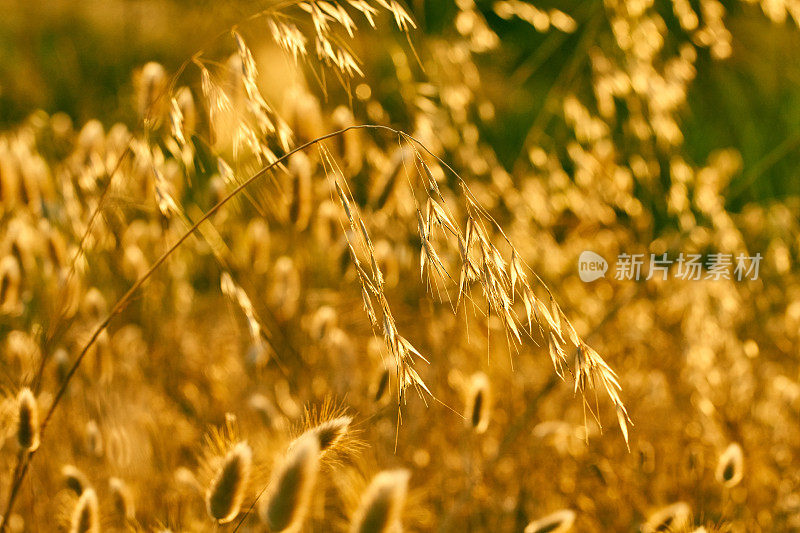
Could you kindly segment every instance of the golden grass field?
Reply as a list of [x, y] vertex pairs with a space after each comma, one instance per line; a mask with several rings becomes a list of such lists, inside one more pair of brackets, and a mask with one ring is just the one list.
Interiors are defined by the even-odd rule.
[[215, 4], [60, 1], [2, 5], [0, 93], [0, 532], [525, 532], [800, 532], [800, 275], [800, 193], [796, 168], [800, 114], [796, 105], [799, 0], [657, 0], [493, 1], [318, 0]]

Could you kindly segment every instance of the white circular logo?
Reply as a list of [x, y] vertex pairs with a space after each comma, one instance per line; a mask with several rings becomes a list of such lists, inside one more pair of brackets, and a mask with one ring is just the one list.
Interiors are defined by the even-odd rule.
[[586, 250], [581, 253], [578, 260], [578, 270], [580, 279], [584, 282], [592, 282], [604, 276], [608, 269], [608, 264], [605, 259], [595, 252]]

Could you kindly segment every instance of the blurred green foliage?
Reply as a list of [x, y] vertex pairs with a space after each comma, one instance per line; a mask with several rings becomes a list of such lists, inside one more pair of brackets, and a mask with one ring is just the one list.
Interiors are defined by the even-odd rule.
[[[187, 2], [176, 0], [65, 0], [21, 2], [2, 0], [0, 23], [0, 127], [9, 128], [37, 109], [66, 112], [77, 124], [96, 117], [107, 125], [117, 121], [135, 123], [132, 73], [146, 61], [155, 60], [174, 70], [195, 52], [213, 42], [214, 36], [273, 2]], [[727, 1], [727, 23], [733, 34], [733, 56], [725, 61], [713, 61], [703, 49], [698, 53], [698, 76], [692, 85], [682, 127], [687, 155], [695, 163], [703, 163], [712, 151], [730, 146], [741, 152], [744, 170], [735, 177], [729, 188], [728, 208], [737, 212], [747, 201], [764, 201], [800, 195], [800, 64], [800, 33], [791, 21], [779, 26], [769, 21], [754, 7]], [[588, 89], [588, 51], [605, 34], [602, 2], [595, 0], [567, 0], [536, 3], [542, 7], [555, 6], [572, 15], [580, 25], [575, 34], [537, 33], [525, 22], [502, 20], [491, 12], [492, 2], [477, 2], [501, 40], [500, 49], [478, 58], [487, 95], [497, 108], [497, 121], [483, 125], [483, 134], [509, 169], [523, 157], [525, 137], [542, 133], [554, 142], [565, 141], [566, 129], [552, 118], [560, 111], [555, 105], [565, 94]], [[410, 0], [410, 7], [419, 24], [414, 40], [451, 35], [456, 8], [451, 1]], [[656, 2], [671, 31], [681, 31], [671, 11], [671, 2]]]

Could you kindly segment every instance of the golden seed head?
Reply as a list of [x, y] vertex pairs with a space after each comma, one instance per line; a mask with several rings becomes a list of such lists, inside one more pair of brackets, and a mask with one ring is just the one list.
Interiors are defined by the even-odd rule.
[[223, 524], [232, 521], [237, 515], [245, 495], [250, 475], [250, 470], [252, 459], [252, 453], [250, 447], [244, 442], [240, 442], [228, 452], [219, 471], [206, 492], [206, 505], [208, 514], [219, 523]]
[[17, 437], [19, 445], [24, 451], [31, 452], [35, 451], [39, 447], [40, 439], [40, 431], [38, 407], [35, 396], [29, 388], [25, 388], [19, 393], [18, 400], [18, 424]]
[[562, 509], [531, 522], [524, 528], [524, 533], [565, 533], [571, 530], [576, 518], [576, 513], [569, 509]]
[[338, 442], [345, 436], [352, 421], [352, 417], [345, 415], [325, 421], [308, 431], [312, 433], [318, 438], [320, 451], [322, 453], [328, 450], [335, 447]]
[[96, 421], [94, 420], [89, 420], [86, 425], [85, 434], [85, 440], [88, 453], [96, 457], [100, 457], [103, 455], [104, 447], [104, 443], [102, 433]]
[[99, 533], [98, 501], [96, 493], [93, 488], [87, 488], [80, 497], [74, 509], [71, 521], [70, 533]]
[[260, 511], [260, 515], [273, 531], [279, 532], [290, 531], [297, 531], [301, 528], [307, 514], [319, 466], [319, 437], [310, 433], [304, 433], [292, 444], [283, 461], [273, 472], [272, 478]]
[[88, 479], [83, 472], [73, 465], [66, 465], [60, 470], [66, 486], [77, 494], [80, 495], [91, 486]]
[[683, 502], [677, 502], [661, 508], [652, 513], [642, 527], [643, 533], [653, 533], [663, 531], [682, 531], [689, 526], [691, 519], [691, 509], [687, 503]]
[[175, 97], [175, 104], [180, 112], [181, 116], [181, 125], [183, 138], [188, 141], [195, 132], [197, 121], [197, 112], [193, 96], [191, 90], [187, 87], [181, 87], [176, 90]]
[[735, 486], [742, 481], [744, 466], [743, 450], [738, 443], [731, 443], [720, 456], [715, 473], [715, 477], [718, 482], [724, 486], [729, 488]]
[[136, 513], [134, 500], [130, 489], [125, 481], [117, 477], [113, 477], [109, 479], [109, 488], [113, 498], [115, 510], [120, 517], [129, 521], [135, 520]]
[[397, 526], [400, 522], [402, 511], [406, 496], [410, 471], [403, 469], [380, 472], [375, 476], [362, 496], [361, 502], [351, 522], [350, 533], [387, 533]]
[[167, 75], [163, 66], [155, 62], [148, 62], [142, 67], [137, 80], [137, 97], [140, 116], [155, 125], [159, 122], [167, 107], [168, 95], [166, 94], [168, 83]]

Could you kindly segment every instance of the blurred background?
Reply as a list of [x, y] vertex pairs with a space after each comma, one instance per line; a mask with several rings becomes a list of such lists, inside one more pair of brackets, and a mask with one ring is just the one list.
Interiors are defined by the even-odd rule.
[[[317, 482], [294, 527], [303, 531], [355, 531], [378, 471], [400, 468], [410, 473], [392, 476], [399, 510], [384, 530], [457, 532], [632, 531], [800, 531], [800, 145], [800, 0], [384, 0], [244, 1], [0, 0], [0, 508], [10, 531], [234, 531], [263, 531], [268, 490], [301, 435], [338, 423], [336, 437], [320, 456]], [[713, 279], [705, 262], [699, 280], [680, 279], [677, 263], [662, 276], [648, 276], [650, 256], [761, 256], [757, 277]], [[223, 465], [246, 456], [248, 467], [229, 521], [210, 508]], [[173, 253], [168, 251], [205, 213], [247, 179], [306, 141], [311, 147], [282, 161], [214, 214]], [[606, 276], [587, 283], [578, 276], [578, 258], [590, 250], [610, 262]], [[622, 254], [642, 254], [645, 262], [639, 279], [617, 278], [614, 264]], [[19, 429], [33, 405], [48, 423], [40, 443]], [[116, 313], [108, 314], [165, 251], [171, 256]], [[359, 123], [384, 126], [315, 142], [321, 135]], [[93, 527], [80, 529], [82, 508]]]
[[[135, 121], [132, 72], [148, 61], [158, 61], [172, 71], [197, 51], [215, 43], [213, 38], [271, 3], [267, 2], [219, 2], [62, 0], [21, 2], [2, 0], [3, 17], [0, 28], [0, 125], [15, 125], [34, 110], [63, 111], [79, 124], [96, 117], [108, 125], [120, 120], [132, 125]], [[764, 16], [758, 6], [724, 0], [725, 23], [733, 35], [731, 56], [707, 69], [704, 64], [712, 60], [701, 53], [682, 122], [686, 151], [693, 161], [704, 161], [713, 150], [730, 146], [740, 152], [746, 170], [733, 178], [726, 206], [739, 212], [746, 201], [780, 199], [800, 194], [800, 180], [795, 179], [800, 143], [800, 63], [790, 60], [800, 52], [800, 36], [791, 21], [778, 25]], [[505, 21], [492, 12], [492, 2], [478, 2], [478, 7], [501, 38], [502, 46], [479, 64], [488, 98], [497, 108], [498, 120], [484, 132], [506, 169], [520, 157], [525, 136], [534, 124], [551, 133], [554, 128], [544, 104], [578, 88], [589, 70], [587, 50], [593, 45], [603, 46], [602, 33], [589, 24], [601, 3], [593, 0], [536, 3], [541, 8], [556, 7], [573, 15], [581, 28], [570, 36], [532, 33], [529, 25], [519, 20]], [[454, 22], [458, 9], [455, 3], [414, 1], [407, 6], [420, 27], [411, 39], [444, 37], [457, 33]], [[669, 0], [654, 5], [670, 32], [682, 32]]]

